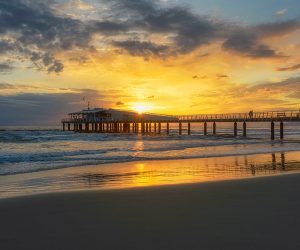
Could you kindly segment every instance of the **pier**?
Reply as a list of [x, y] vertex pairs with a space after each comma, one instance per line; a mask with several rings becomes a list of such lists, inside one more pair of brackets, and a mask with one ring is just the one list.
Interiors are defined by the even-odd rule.
[[207, 114], [185, 115], [176, 116], [168, 115], [146, 114], [140, 114], [133, 112], [125, 111], [97, 109], [91, 110], [87, 109], [80, 112], [70, 113], [68, 118], [62, 120], [63, 131], [72, 131], [84, 133], [131, 133], [147, 135], [148, 134], [161, 134], [163, 126], [166, 135], [170, 134], [170, 124], [176, 124], [178, 128], [178, 134], [183, 136], [183, 125], [187, 125], [187, 134], [191, 135], [193, 123], [203, 123], [203, 135], [208, 135], [208, 124], [212, 124], [212, 134], [217, 136], [217, 123], [224, 122], [232, 123], [232, 133], [234, 137], [238, 136], [238, 124], [242, 125], [242, 131], [241, 136], [246, 137], [247, 135], [247, 124], [251, 122], [270, 122], [270, 139], [275, 141], [275, 123], [279, 123], [279, 135], [280, 139], [284, 139], [284, 122], [300, 121], [300, 110], [258, 112], [223, 114]]

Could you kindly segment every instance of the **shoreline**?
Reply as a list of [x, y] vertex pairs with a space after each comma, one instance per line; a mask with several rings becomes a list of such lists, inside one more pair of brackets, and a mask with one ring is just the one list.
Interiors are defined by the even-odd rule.
[[251, 176], [241, 177], [222, 179], [215, 179], [207, 180], [199, 182], [187, 182], [171, 184], [167, 184], [143, 186], [116, 187], [112, 188], [85, 189], [71, 190], [66, 190], [50, 192], [33, 193], [18, 195], [14, 196], [0, 197], [0, 202], [6, 200], [28, 198], [35, 197], [40, 198], [38, 197], [57, 195], [81, 194], [109, 192], [120, 192], [125, 191], [145, 190], [153, 188], [156, 189], [167, 187], [175, 187], [177, 188], [189, 186], [197, 186], [203, 184], [217, 183], [237, 181], [250, 180], [255, 179], [274, 178], [283, 176], [296, 175], [300, 175], [300, 170], [298, 171], [293, 171], [277, 174], [271, 175]]
[[298, 212], [300, 208], [300, 201], [297, 194], [300, 190], [300, 173], [267, 177], [185, 184], [144, 187], [116, 190], [95, 190], [63, 193], [44, 194], [24, 197], [17, 197], [0, 200], [0, 215], [1, 223], [0, 244], [5, 249], [146, 249], [299, 249], [300, 216]]
[[86, 190], [111, 189], [118, 189], [151, 186], [158, 186], [207, 182], [251, 178], [262, 176], [273, 176], [291, 173], [296, 173], [300, 171], [299, 152], [289, 152], [287, 153], [233, 156], [209, 158], [196, 158], [191, 159], [147, 161], [105, 164], [69, 168], [57, 169], [14, 175], [4, 176], [0, 176], [0, 199], [19, 196], [28, 196], [37, 194]]

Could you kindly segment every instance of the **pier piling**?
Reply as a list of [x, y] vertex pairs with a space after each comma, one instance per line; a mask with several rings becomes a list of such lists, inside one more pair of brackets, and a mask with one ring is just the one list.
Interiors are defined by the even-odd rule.
[[237, 122], [234, 122], [234, 135], [236, 138], [237, 134]]
[[188, 135], [192, 134], [191, 133], [191, 125], [189, 121], [188, 126]]
[[182, 124], [183, 123], [179, 122], [179, 135], [182, 135]]
[[216, 135], [216, 122], [213, 122], [213, 135]]
[[207, 122], [204, 122], [204, 135], [207, 135]]
[[169, 134], [169, 124], [168, 122], [166, 126], [168, 127], [166, 127], [167, 133], [168, 136]]
[[247, 125], [245, 121], [244, 120], [243, 127], [243, 137], [246, 137], [247, 135]]
[[271, 121], [271, 140], [274, 140], [275, 138], [275, 126], [274, 121]]
[[283, 139], [284, 137], [284, 125], [282, 120], [280, 123], [280, 139]]

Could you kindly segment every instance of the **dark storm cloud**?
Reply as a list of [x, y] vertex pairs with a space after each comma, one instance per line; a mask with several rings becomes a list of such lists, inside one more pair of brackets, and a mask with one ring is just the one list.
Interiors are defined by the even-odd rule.
[[[253, 27], [242, 27], [195, 14], [191, 9], [181, 6], [170, 6], [166, 4], [162, 5], [160, 1], [140, 0], [102, 0], [101, 2], [106, 5], [105, 11], [98, 9], [99, 20], [84, 20], [66, 15], [58, 15], [54, 10], [55, 1], [51, 0], [46, 1], [38, 0], [0, 0], [0, 50], [2, 54], [22, 56], [30, 61], [40, 70], [58, 73], [64, 70], [64, 63], [55, 58], [55, 54], [60, 52], [74, 49], [89, 50], [95, 51], [91, 43], [95, 34], [105, 35], [100, 42], [107, 43], [132, 55], [145, 57], [147, 59], [151, 56], [163, 57], [188, 53], [204, 45], [219, 41], [223, 42], [223, 49], [245, 56], [258, 58], [269, 57], [276, 57], [280, 54], [260, 40], [264, 37], [285, 34], [299, 28], [299, 20], [291, 20], [278, 23], [263, 24]], [[151, 41], [150, 34], [158, 34], [166, 38], [164, 44]]]

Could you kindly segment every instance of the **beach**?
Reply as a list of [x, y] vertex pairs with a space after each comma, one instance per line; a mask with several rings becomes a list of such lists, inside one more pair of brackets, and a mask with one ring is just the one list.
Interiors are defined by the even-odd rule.
[[286, 140], [271, 142], [266, 131], [255, 130], [247, 138], [224, 136], [204, 136], [197, 134], [190, 136], [155, 136], [96, 134], [85, 134], [65, 133], [55, 130], [9, 130], [0, 132], [0, 249], [52, 249], [123, 249], [270, 249], [299, 249], [300, 218], [299, 214], [300, 202], [298, 198], [300, 189], [300, 155], [299, 138], [294, 136], [294, 125], [289, 125]]
[[300, 188], [300, 174], [295, 173], [277, 176], [187, 184], [119, 189], [55, 193], [0, 199], [0, 215], [1, 221], [0, 244], [1, 249], [174, 249], [300, 249], [300, 214], [299, 216], [300, 202], [298, 195]]

